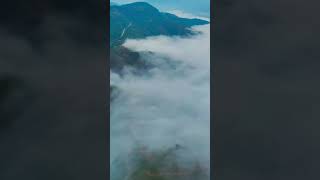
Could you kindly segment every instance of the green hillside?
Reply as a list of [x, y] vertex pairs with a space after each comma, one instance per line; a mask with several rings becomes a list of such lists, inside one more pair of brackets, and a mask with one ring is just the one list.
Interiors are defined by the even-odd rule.
[[147, 3], [143, 2], [138, 2], [124, 5], [110, 5], [110, 43], [112, 47], [122, 44], [126, 38], [143, 38], [148, 36], [163, 35], [188, 35], [193, 34], [188, 28], [194, 25], [201, 25], [208, 24], [208, 22], [203, 20], [197, 19], [191, 19], [181, 18], [176, 16], [172, 14], [160, 12], [159, 10]]

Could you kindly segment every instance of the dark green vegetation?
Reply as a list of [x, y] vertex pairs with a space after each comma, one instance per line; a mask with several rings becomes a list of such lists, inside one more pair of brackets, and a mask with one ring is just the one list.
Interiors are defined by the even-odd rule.
[[209, 174], [208, 169], [206, 169], [196, 162], [192, 164], [185, 165], [181, 165], [177, 157], [179, 153], [184, 153], [184, 149], [177, 145], [175, 147], [163, 150], [155, 151], [151, 151], [144, 147], [137, 148], [125, 159], [118, 159], [114, 165], [118, 172], [120, 172], [115, 180], [121, 180], [125, 179], [130, 180], [200, 180], [209, 179]]
[[143, 2], [138, 2], [119, 6], [112, 4], [110, 8], [110, 43], [112, 47], [122, 44], [126, 38], [144, 38], [148, 36], [163, 35], [179, 35], [183, 36], [193, 34], [188, 28], [194, 25], [201, 25], [208, 24], [208, 22], [203, 20], [197, 19], [191, 19], [181, 18], [176, 16], [172, 14], [160, 12], [159, 10], [147, 3]]
[[131, 51], [128, 49], [122, 46], [116, 46], [115, 48], [114, 46], [110, 52], [110, 66], [112, 69], [114, 71], [120, 74], [124, 67], [130, 67], [135, 69], [139, 69], [141, 70], [146, 68], [147, 66], [146, 62], [140, 58], [140, 54], [136, 52]]

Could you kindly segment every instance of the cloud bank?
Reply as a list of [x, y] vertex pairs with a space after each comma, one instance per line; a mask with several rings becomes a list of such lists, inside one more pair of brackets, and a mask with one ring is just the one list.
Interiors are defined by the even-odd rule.
[[173, 9], [175, 10], [167, 10], [166, 12], [170, 13], [182, 18], [186, 18], [190, 19], [195, 18], [204, 20], [209, 21], [210, 21], [210, 18], [208, 17], [201, 16], [197, 16], [191, 13], [185, 12], [178, 9]]
[[207, 168], [209, 168], [210, 151], [210, 41], [210, 25], [205, 25], [191, 28], [200, 34], [188, 38], [176, 37], [159, 36], [138, 40], [126, 40], [124, 46], [134, 51], [140, 52], [143, 58], [154, 64], [156, 68], [150, 69], [146, 75], [140, 76], [133, 75], [129, 72], [124, 76], [121, 77], [114, 73], [111, 73], [110, 83], [118, 88], [120, 93], [111, 105], [111, 164], [120, 156], [130, 153], [136, 144], [142, 144], [151, 149], [157, 150], [171, 147], [178, 144], [185, 148], [186, 152], [181, 154], [180, 160], [189, 162], [196, 161]]

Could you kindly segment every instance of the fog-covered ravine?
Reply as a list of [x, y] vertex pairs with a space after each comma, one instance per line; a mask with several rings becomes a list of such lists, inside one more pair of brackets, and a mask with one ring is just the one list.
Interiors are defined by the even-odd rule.
[[110, 117], [110, 132], [111, 150], [110, 154], [111, 180], [209, 180], [210, 148], [210, 25], [192, 26], [192, 30], [199, 33], [188, 37], [170, 36], [156, 36], [143, 39], [128, 39], [122, 46], [139, 53], [141, 58], [146, 62], [152, 64], [151, 68], [140, 70], [144, 73], [132, 73], [132, 69], [127, 68], [120, 75], [111, 70], [110, 83], [112, 87]]

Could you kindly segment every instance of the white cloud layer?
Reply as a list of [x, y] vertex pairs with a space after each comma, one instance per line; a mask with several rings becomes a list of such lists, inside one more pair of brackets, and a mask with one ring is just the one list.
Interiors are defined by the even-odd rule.
[[[147, 76], [138, 76], [128, 73], [122, 77], [112, 72], [110, 83], [120, 89], [121, 94], [112, 102], [111, 109], [111, 163], [118, 157], [129, 153], [137, 142], [138, 143], [145, 145], [152, 149], [160, 149], [166, 147], [171, 147], [178, 144], [188, 149], [188, 153], [183, 154], [185, 160], [197, 160], [209, 168], [210, 150], [210, 29], [210, 25], [192, 27], [192, 29], [202, 33], [188, 38], [177, 37], [157, 36], [139, 40], [126, 40], [124, 46], [132, 50], [140, 52], [142, 56], [151, 63], [157, 64], [157, 68], [151, 69]], [[166, 64], [173, 63], [176, 67], [171, 67]]]
[[170, 13], [182, 18], [186, 18], [190, 19], [195, 18], [204, 20], [209, 21], [210, 21], [210, 18], [205, 17], [201, 16], [197, 16], [193, 14], [189, 13], [176, 9], [174, 10], [168, 10], [165, 12]]

